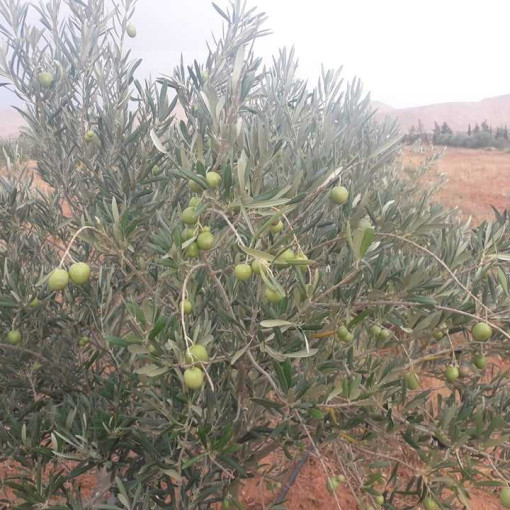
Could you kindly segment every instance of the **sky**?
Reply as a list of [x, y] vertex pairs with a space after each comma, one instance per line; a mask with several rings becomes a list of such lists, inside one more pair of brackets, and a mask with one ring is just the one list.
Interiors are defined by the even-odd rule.
[[[300, 61], [300, 73], [303, 78], [315, 80], [322, 64], [335, 68], [344, 65], [344, 78], [360, 77], [373, 98], [398, 108], [453, 101], [475, 101], [488, 97], [510, 93], [510, 67], [508, 63], [508, 21], [510, 17], [510, 0], [349, 0], [249, 0], [249, 5], [256, 5], [270, 16], [266, 25], [274, 33], [258, 42], [258, 53], [268, 60], [280, 47], [294, 45]], [[155, 76], [170, 73], [183, 53], [185, 61], [204, 60], [207, 54], [206, 41], [211, 39], [211, 32], [220, 33], [222, 19], [211, 6], [210, 0], [138, 0], [133, 21], [137, 27], [138, 36], [129, 42], [135, 55], [145, 59], [140, 73]], [[221, 7], [227, 5], [226, 0], [216, 0]], [[6, 100], [5, 92], [0, 98], [0, 104]]]

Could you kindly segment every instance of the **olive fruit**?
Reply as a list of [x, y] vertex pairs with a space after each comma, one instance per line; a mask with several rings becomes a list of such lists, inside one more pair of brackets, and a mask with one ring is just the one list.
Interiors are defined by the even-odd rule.
[[379, 494], [374, 497], [374, 499], [375, 503], [380, 506], [383, 505], [385, 500], [383, 495], [381, 494]]
[[485, 369], [488, 363], [488, 359], [482, 354], [478, 354], [474, 356], [472, 360], [475, 367], [481, 370]]
[[329, 195], [331, 200], [335, 203], [341, 205], [345, 204], [348, 200], [349, 197], [349, 193], [347, 189], [343, 186], [335, 186], [330, 190], [330, 194]]
[[89, 130], [85, 133], [84, 138], [84, 139], [86, 143], [90, 143], [94, 140], [96, 135], [94, 131], [93, 130]]
[[206, 179], [208, 183], [211, 188], [217, 188], [220, 184], [222, 179], [220, 174], [216, 172], [212, 171], [211, 171], [206, 174]]
[[84, 347], [90, 343], [90, 338], [86, 336], [84, 336], [79, 339], [78, 344], [80, 347]]
[[50, 275], [48, 279], [48, 288], [52, 291], [57, 291], [66, 288], [69, 283], [69, 274], [66, 270], [62, 269], [55, 269]]
[[28, 305], [30, 307], [37, 307], [40, 303], [40, 299], [39, 301], [38, 297], [36, 297], [30, 301]]
[[270, 231], [275, 234], [280, 232], [283, 228], [284, 226], [282, 221], [280, 220], [278, 220], [270, 225]]
[[391, 336], [391, 331], [387, 329], [383, 328], [377, 336], [378, 340], [384, 341], [388, 340]]
[[336, 333], [339, 340], [346, 343], [351, 342], [353, 339], [353, 334], [349, 331], [345, 325], [340, 325], [337, 329]]
[[187, 254], [190, 258], [194, 258], [198, 256], [199, 252], [199, 248], [197, 243], [196, 242], [192, 242], [187, 248]]
[[275, 291], [274, 291], [268, 287], [266, 287], [265, 291], [265, 295], [268, 300], [269, 301], [273, 303], [277, 303], [281, 302], [284, 298], [285, 296], [280, 293], [281, 292]]
[[251, 264], [251, 266], [253, 273], [258, 274], [260, 274], [263, 269], [263, 265], [257, 260], [254, 260]]
[[40, 85], [44, 88], [50, 88], [53, 82], [53, 75], [49, 72], [44, 71], [44, 72], [39, 73], [38, 78]]
[[375, 324], [373, 326], [372, 324], [368, 330], [368, 333], [373, 337], [378, 337], [382, 330], [381, 327]]
[[197, 196], [193, 196], [190, 200], [188, 205], [190, 206], [188, 207], [196, 207], [198, 206], [200, 202], [200, 198]]
[[426, 497], [423, 501], [423, 505], [425, 510], [438, 510], [439, 507], [438, 506], [436, 502], [430, 497]]
[[444, 332], [439, 329], [435, 329], [433, 333], [433, 337], [438, 340], [442, 339], [444, 336]]
[[290, 249], [287, 249], [279, 255], [276, 259], [275, 262], [278, 264], [283, 265], [287, 265], [291, 262], [295, 260], [295, 256], [294, 252]]
[[504, 508], [510, 508], [510, 487], [506, 487], [501, 490], [500, 495], [500, 501]]
[[181, 219], [185, 224], [190, 225], [194, 225], [197, 221], [198, 218], [195, 213], [195, 208], [193, 207], [187, 207], [182, 211], [181, 215]]
[[129, 23], [126, 28], [126, 32], [129, 37], [131, 38], [135, 38], [137, 34], [137, 30], [134, 24], [130, 23]]
[[338, 489], [339, 485], [339, 483], [337, 479], [333, 477], [329, 477], [327, 481], [326, 487], [328, 492], [332, 493], [336, 491]]
[[472, 329], [471, 331], [473, 339], [478, 342], [484, 342], [488, 340], [491, 336], [493, 332], [491, 327], [485, 323], [477, 323]]
[[188, 182], [188, 186], [191, 191], [197, 193], [201, 193], [203, 192], [203, 188], [200, 184], [195, 181], [191, 179]]
[[198, 389], [202, 386], [204, 378], [203, 372], [200, 368], [195, 366], [196, 367], [188, 368], [184, 371], [183, 380], [184, 378], [184, 384], [189, 388], [194, 390]]
[[252, 267], [248, 264], [243, 263], [241, 264], [237, 264], [234, 269], [234, 273], [236, 278], [240, 281], [246, 281], [251, 277], [252, 273]]
[[446, 368], [445, 372], [445, 376], [448, 382], [452, 383], [456, 381], [459, 378], [460, 374], [459, 370], [456, 366], [450, 365]]
[[12, 330], [8, 332], [7, 336], [7, 340], [10, 344], [15, 345], [19, 345], [22, 341], [22, 335], [20, 331], [18, 330]]
[[73, 283], [81, 285], [86, 283], [90, 280], [91, 269], [89, 265], [83, 262], [79, 262], [73, 264], [69, 269], [69, 277]]
[[336, 334], [340, 337], [344, 336], [349, 333], [349, 331], [345, 325], [340, 325], [337, 329]]
[[414, 372], [410, 372], [405, 375], [405, 379], [406, 387], [410, 390], [417, 390], [420, 386], [420, 382], [418, 377]]
[[205, 347], [199, 344], [195, 344], [188, 349], [185, 356], [187, 363], [200, 362], [207, 362], [209, 359], [208, 353]]
[[[309, 260], [305, 253], [299, 253], [295, 256], [295, 260], [298, 261], [307, 261]], [[306, 272], [308, 267], [308, 264], [301, 264], [297, 265], [302, 272]]]
[[184, 299], [181, 303], [181, 305], [183, 308], [184, 313], [187, 315], [191, 314], [193, 311], [193, 306], [190, 300], [186, 299]]
[[214, 235], [211, 233], [207, 231], [203, 232], [201, 232], [198, 236], [196, 241], [199, 249], [205, 251], [209, 250], [213, 247], [214, 243]]

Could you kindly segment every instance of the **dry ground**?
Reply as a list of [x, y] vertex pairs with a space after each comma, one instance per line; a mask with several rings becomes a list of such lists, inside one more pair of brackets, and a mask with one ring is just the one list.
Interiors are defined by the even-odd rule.
[[[510, 207], [510, 154], [505, 152], [448, 148], [440, 160], [434, 163], [427, 179], [431, 181], [446, 173], [447, 181], [438, 192], [437, 199], [446, 206], [457, 207], [465, 218], [472, 217], [475, 224], [493, 216], [491, 204], [500, 210]], [[326, 476], [321, 463], [313, 453], [299, 475], [289, 494], [287, 506], [288, 510], [313, 510], [318, 509], [331, 510], [338, 508], [334, 499], [326, 490]], [[241, 491], [246, 510], [265, 510], [276, 497], [276, 492], [268, 491], [261, 479], [255, 479], [248, 482]], [[420, 164], [434, 153], [443, 150], [439, 148], [429, 148], [405, 147], [403, 151], [403, 166]], [[473, 491], [471, 510], [496, 510], [501, 508], [498, 499], [480, 491]], [[356, 500], [345, 484], [337, 493], [342, 510], [354, 510], [358, 508]], [[325, 460], [328, 471], [338, 474], [342, 472], [335, 464], [334, 455], [326, 455]], [[0, 479], [13, 474], [14, 470], [13, 465], [0, 465]], [[80, 482], [89, 487], [95, 482], [95, 475], [89, 475]], [[285, 462], [283, 458], [273, 458], [269, 462]], [[0, 492], [0, 499], [6, 495]]]
[[475, 224], [494, 216], [491, 205], [500, 210], [510, 208], [510, 153], [492, 150], [478, 150], [459, 148], [406, 147], [403, 150], [403, 166], [415, 166], [420, 164], [435, 153], [445, 150], [441, 158], [433, 164], [432, 169], [427, 178], [432, 181], [442, 174], [446, 175], [447, 181], [437, 194], [437, 200], [445, 206], [458, 208], [466, 219], [471, 216]]

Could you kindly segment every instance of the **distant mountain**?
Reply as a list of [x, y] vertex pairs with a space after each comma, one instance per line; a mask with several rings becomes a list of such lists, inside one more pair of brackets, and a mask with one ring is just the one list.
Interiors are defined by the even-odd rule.
[[434, 122], [441, 123], [446, 121], [453, 131], [467, 131], [469, 123], [473, 128], [476, 123], [480, 124], [485, 121], [494, 127], [506, 125], [510, 126], [510, 94], [484, 99], [478, 102], [454, 102], [399, 109], [376, 101], [372, 103], [377, 112], [375, 117], [382, 118], [389, 115], [398, 119], [402, 132], [407, 132], [414, 124], [415, 128], [420, 120], [426, 131], [433, 131]]
[[20, 128], [24, 125], [24, 121], [20, 114], [15, 109], [11, 108], [5, 108], [0, 110], [0, 138], [5, 138], [16, 137], [19, 132]]
[[[411, 126], [417, 127], [419, 120], [427, 131], [433, 131], [434, 122], [442, 123], [446, 121], [454, 131], [466, 131], [469, 123], [473, 128], [476, 123], [480, 124], [485, 121], [494, 127], [506, 125], [510, 128], [510, 94], [484, 99], [478, 102], [453, 102], [406, 108], [396, 108], [381, 102], [373, 101], [372, 105], [376, 110], [376, 118], [380, 119], [388, 116], [397, 118], [403, 133], [407, 132]], [[24, 122], [18, 112], [12, 108], [0, 109], [0, 138], [16, 136]], [[181, 112], [177, 112], [179, 118]]]

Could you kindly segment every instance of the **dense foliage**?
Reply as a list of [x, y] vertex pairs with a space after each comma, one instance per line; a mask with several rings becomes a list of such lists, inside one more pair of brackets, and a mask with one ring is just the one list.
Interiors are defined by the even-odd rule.
[[[506, 486], [509, 475], [510, 392], [505, 374], [486, 361], [510, 355], [508, 268], [510, 261], [509, 219], [506, 213], [473, 229], [430, 201], [431, 190], [421, 189], [419, 174], [403, 181], [396, 173], [399, 137], [392, 123], [377, 124], [359, 83], [344, 84], [338, 72], [324, 71], [314, 88], [298, 78], [295, 52], [282, 50], [267, 69], [253, 51], [256, 39], [265, 35], [264, 16], [237, 3], [217, 12], [226, 20], [223, 35], [212, 46], [206, 63], [183, 64], [156, 83], [137, 81], [126, 35], [134, 37], [132, 1], [126, 0], [111, 12], [103, 0], [56, 0], [35, 5], [24, 0], [0, 0], [1, 32], [7, 44], [0, 54], [0, 72], [24, 101], [25, 135], [38, 166], [34, 174], [13, 160], [0, 187], [0, 354], [0, 442], [2, 459], [15, 459], [21, 474], [0, 482], [14, 490], [21, 508], [208, 508], [214, 501], [235, 508], [240, 481], [256, 474], [263, 459], [279, 448], [292, 459], [309, 443], [317, 453], [326, 441], [344, 448], [336, 470], [324, 463], [333, 490], [345, 474], [356, 489], [361, 505], [384, 504], [388, 508], [415, 507], [421, 501], [429, 509], [467, 503], [472, 486]], [[90, 501], [81, 496], [78, 476], [97, 469], [107, 472], [112, 484]], [[280, 465], [263, 473], [269, 482], [281, 479]], [[39, 22], [32, 26], [27, 20], [28, 10], [37, 10]], [[439, 379], [440, 393], [423, 383]], [[61, 470], [61, 460], [71, 461], [72, 470]], [[352, 469], [365, 457], [365, 470]]]

